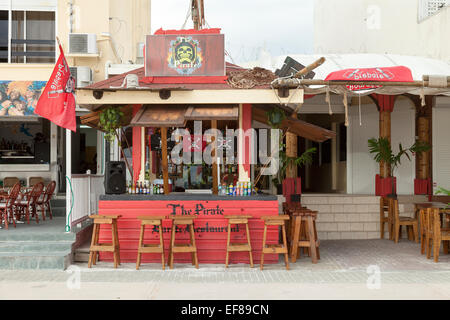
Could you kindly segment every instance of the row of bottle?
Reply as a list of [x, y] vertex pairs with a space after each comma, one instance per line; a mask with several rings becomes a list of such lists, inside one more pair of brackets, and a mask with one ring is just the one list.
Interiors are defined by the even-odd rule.
[[0, 150], [10, 150], [19, 151], [23, 150], [25, 151], [27, 149], [28, 145], [27, 143], [23, 141], [20, 143], [19, 143], [12, 141], [5, 140], [3, 137], [2, 140], [0, 142]]
[[224, 183], [221, 187], [219, 184], [219, 195], [240, 196], [250, 196], [254, 193], [251, 182], [237, 182], [237, 184], [235, 185], [231, 184], [228, 186]]
[[164, 194], [164, 189], [162, 185], [156, 184], [151, 184], [147, 181], [143, 182], [141, 182], [133, 183], [129, 182], [127, 188], [127, 193], [130, 194], [160, 194]]

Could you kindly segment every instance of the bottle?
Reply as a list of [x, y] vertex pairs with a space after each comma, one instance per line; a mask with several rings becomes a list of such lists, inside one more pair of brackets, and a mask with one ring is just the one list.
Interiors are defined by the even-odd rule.
[[136, 192], [135, 183], [133, 180], [132, 189], [132, 194], [135, 194]]
[[153, 184], [150, 184], [149, 189], [149, 194], [152, 195], [154, 194]]
[[221, 195], [222, 193], [222, 187], [219, 183], [218, 190], [218, 195]]
[[162, 185], [160, 189], [160, 194], [164, 194], [164, 189]]

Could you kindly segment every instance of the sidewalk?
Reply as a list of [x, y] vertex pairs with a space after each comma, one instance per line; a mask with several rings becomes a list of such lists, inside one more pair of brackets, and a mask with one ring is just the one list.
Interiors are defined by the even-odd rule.
[[262, 273], [257, 264], [254, 269], [241, 265], [232, 265], [228, 270], [222, 265], [201, 265], [199, 270], [190, 265], [175, 265], [174, 269], [161, 270], [161, 266], [156, 264], [144, 265], [136, 272], [134, 264], [123, 264], [115, 271], [111, 264], [101, 262], [89, 270], [85, 264], [73, 265], [66, 271], [1, 271], [0, 276], [0, 299], [188, 299], [192, 300], [231, 299], [362, 299], [450, 299], [450, 255], [442, 255], [438, 264], [420, 254], [420, 248], [418, 244], [405, 240], [397, 244], [387, 240], [375, 240], [353, 241], [323, 241], [321, 248], [321, 261], [315, 265], [311, 264], [310, 259], [303, 257], [291, 266], [291, 271], [285, 271], [283, 263], [275, 265], [267, 265]]

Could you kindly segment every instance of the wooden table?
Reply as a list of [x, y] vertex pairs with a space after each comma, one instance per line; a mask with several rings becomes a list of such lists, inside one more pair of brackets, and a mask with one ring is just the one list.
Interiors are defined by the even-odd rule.
[[450, 225], [450, 207], [447, 203], [439, 202], [422, 202], [418, 203], [414, 203], [415, 207], [415, 214], [417, 218], [419, 212], [421, 209], [432, 208], [436, 208], [440, 209], [439, 212], [442, 216], [443, 217], [442, 219], [444, 220], [444, 215], [446, 215], [445, 218], [445, 222], [447, 223], [447, 227], [449, 227]]

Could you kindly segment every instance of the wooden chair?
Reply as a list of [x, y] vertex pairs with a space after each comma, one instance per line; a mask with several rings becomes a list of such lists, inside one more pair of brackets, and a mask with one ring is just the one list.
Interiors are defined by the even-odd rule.
[[[250, 235], [248, 223], [248, 219], [253, 217], [249, 215], [230, 215], [228, 216], [224, 216], [228, 221], [227, 247], [226, 256], [225, 267], [228, 268], [229, 262], [229, 256], [230, 252], [249, 252], [250, 265], [252, 269], [254, 267], [253, 260], [251, 244], [250, 239]], [[231, 226], [234, 225], [241, 225], [241, 224], [246, 226], [246, 232], [247, 244], [237, 243], [231, 243]]]
[[[93, 263], [95, 266], [97, 261], [99, 252], [112, 252], [114, 261], [114, 268], [121, 264], [120, 259], [120, 248], [118, 232], [117, 221], [122, 215], [103, 216], [99, 215], [92, 215], [88, 217], [93, 220], [94, 223], [89, 256], [88, 267], [90, 269]], [[111, 226], [112, 238], [112, 243], [99, 243], [100, 225], [107, 225]]]
[[393, 240], [393, 231], [392, 233], [393, 225], [391, 220], [390, 209], [390, 202], [388, 198], [384, 197], [380, 197], [380, 239], [384, 239], [385, 231], [385, 224], [387, 223], [388, 227], [389, 237], [390, 240]]
[[5, 177], [3, 181], [3, 187], [6, 188], [10, 188], [14, 186], [15, 186], [18, 182], [20, 186], [20, 182], [19, 178], [15, 177]]
[[[284, 254], [285, 260], [285, 265], [287, 270], [289, 270], [288, 247], [287, 242], [285, 222], [291, 218], [287, 215], [280, 215], [276, 216], [264, 216], [260, 218], [264, 221], [263, 247], [262, 248], [260, 269], [263, 270], [264, 262], [264, 254]], [[282, 244], [276, 244], [266, 245], [266, 241], [267, 231], [268, 226], [274, 226], [281, 227], [283, 242]]]
[[441, 223], [441, 216], [439, 208], [427, 208], [426, 216], [427, 238], [426, 236], [427, 258], [430, 259], [431, 257], [431, 252], [433, 252], [434, 261], [437, 262], [439, 261], [440, 248], [442, 242], [444, 245], [444, 253], [448, 254], [449, 245], [450, 239], [450, 229], [446, 228], [442, 228]]
[[400, 236], [400, 230], [402, 226], [407, 226], [408, 236], [410, 240], [414, 239], [417, 243], [419, 242], [418, 225], [418, 219], [409, 217], [399, 216], [399, 207], [398, 200], [390, 199], [391, 205], [393, 224], [394, 239], [395, 243], [398, 243]]
[[11, 220], [15, 228], [17, 226], [16, 225], [14, 217], [15, 205], [20, 192], [20, 183], [16, 183], [13, 187], [8, 196], [5, 202], [0, 203], [0, 224], [4, 222], [6, 230], [7, 229], [8, 229], [9, 220]]
[[[291, 229], [292, 235], [292, 239], [290, 249], [291, 262], [295, 263], [300, 252], [297, 248], [308, 248], [308, 254], [312, 259], [312, 263], [316, 264], [320, 258], [320, 249], [319, 251], [320, 241], [317, 235], [316, 220], [318, 212], [309, 210], [298, 210], [292, 213], [292, 217], [293, 221]], [[306, 232], [302, 235], [302, 226]]]
[[[143, 253], [157, 253], [161, 254], [162, 266], [163, 270], [165, 270], [164, 247], [163, 235], [162, 230], [162, 223], [163, 219], [166, 219], [166, 216], [143, 216], [138, 218], [141, 222], [141, 227], [139, 243], [137, 260], [136, 265], [136, 270], [140, 270], [139, 269], [141, 262], [141, 257]], [[159, 226], [159, 236], [160, 240], [159, 244], [144, 244], [145, 230], [145, 226]]]
[[[174, 253], [191, 253], [192, 263], [197, 269], [199, 268], [198, 263], [197, 247], [195, 242], [194, 223], [193, 223], [197, 216], [169, 216], [173, 221], [171, 231], [171, 238], [169, 252], [169, 260], [168, 262], [170, 269], [173, 269]], [[182, 225], [189, 229], [190, 237], [190, 244], [175, 244], [176, 227]]]
[[288, 215], [290, 219], [286, 221], [287, 234], [288, 248], [290, 248], [291, 243], [292, 239], [294, 222], [293, 221], [292, 213], [298, 210], [305, 210], [309, 211], [310, 210], [303, 206], [298, 202], [290, 202], [292, 203], [283, 202], [282, 206], [283, 208], [283, 214]]
[[20, 220], [21, 215], [24, 213], [28, 224], [30, 224], [30, 215], [35, 216], [36, 222], [39, 223], [39, 218], [36, 212], [36, 204], [43, 191], [44, 187], [43, 183], [39, 183], [34, 186], [32, 190], [21, 199], [16, 201], [17, 208], [16, 213], [17, 219]]
[[50, 202], [53, 196], [56, 187], [56, 183], [57, 182], [53, 181], [48, 184], [43, 193], [36, 202], [36, 207], [40, 210], [42, 215], [42, 218], [45, 222], [46, 214], [46, 210], [48, 210], [50, 219], [52, 220], [52, 215], [51, 204]]
[[29, 180], [29, 187], [32, 187], [38, 183], [43, 183], [44, 185], [44, 179], [41, 177], [30, 177]]

